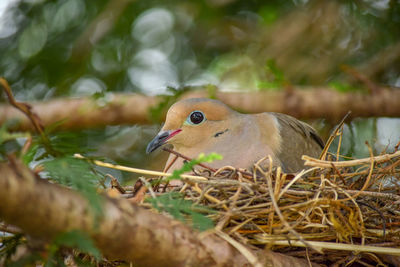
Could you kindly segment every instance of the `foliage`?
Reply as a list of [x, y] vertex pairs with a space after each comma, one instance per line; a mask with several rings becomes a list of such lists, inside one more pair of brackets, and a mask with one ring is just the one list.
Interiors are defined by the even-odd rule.
[[[47, 253], [41, 254], [36, 253], [26, 254], [18, 259], [16, 260], [11, 260], [11, 257], [15, 252], [18, 246], [26, 243], [24, 235], [18, 234], [5, 238], [0, 246], [0, 259], [4, 258], [6, 265], [11, 267], [30, 266], [39, 262], [45, 257], [45, 267], [60, 266], [64, 266], [63, 254], [66, 248], [71, 248], [78, 249], [81, 253], [85, 253], [92, 256], [95, 260], [100, 261], [101, 259], [101, 254], [89, 236], [83, 232], [74, 230], [60, 234], [47, 246]], [[79, 266], [96, 266], [86, 261], [82, 261], [79, 257], [75, 257], [75, 261], [80, 263]]]
[[342, 93], [353, 91], [360, 90], [349, 84], [340, 82], [338, 81], [333, 81], [329, 83], [329, 86], [340, 92], [344, 92]]
[[7, 122], [0, 126], [0, 145], [8, 141], [17, 139], [18, 138], [26, 138], [30, 136], [30, 133], [19, 133], [21, 132], [13, 133], [8, 131], [8, 124]]
[[201, 213], [213, 213], [214, 211], [208, 208], [203, 207], [196, 205], [191, 201], [183, 199], [183, 197], [180, 193], [176, 192], [172, 192], [170, 193], [165, 193], [161, 195], [156, 198], [149, 198], [145, 200], [149, 202], [153, 205], [153, 207], [160, 212], [166, 212], [173, 216], [176, 219], [185, 222], [188, 216], [194, 228], [200, 231], [204, 231], [213, 227], [213, 221]]
[[176, 102], [179, 97], [184, 93], [190, 90], [190, 88], [189, 87], [185, 87], [177, 89], [169, 86], [167, 89], [168, 92], [172, 94], [168, 95], [163, 95], [162, 97], [162, 101], [159, 102], [156, 106], [151, 108], [149, 111], [149, 115], [151, 119], [154, 123], [161, 123], [164, 118], [164, 116], [171, 105]]
[[7, 266], [10, 267], [16, 267], [27, 266], [31, 266], [37, 262], [40, 261], [41, 257], [40, 255], [36, 253], [32, 253], [32, 254], [27, 255], [15, 261], [11, 261], [11, 260], [7, 262]]
[[47, 260], [46, 267], [56, 266], [58, 265], [54, 265], [58, 260], [57, 254], [60, 253], [60, 250], [65, 247], [73, 248], [77, 249], [81, 252], [89, 254], [93, 256], [97, 260], [101, 260], [101, 254], [94, 244], [92, 240], [86, 233], [79, 231], [72, 231], [61, 234], [55, 238], [49, 247], [49, 255]]
[[284, 75], [283, 70], [280, 69], [277, 65], [275, 60], [271, 59], [268, 59], [265, 68], [266, 73], [270, 75], [272, 77], [265, 81], [259, 81], [258, 86], [261, 89], [270, 89], [279, 90], [285, 86], [289, 85], [288, 84]]
[[207, 155], [203, 153], [201, 153], [197, 158], [185, 163], [182, 167], [182, 168], [178, 170], [174, 170], [172, 174], [168, 179], [168, 180], [181, 179], [180, 175], [186, 172], [190, 172], [194, 166], [200, 163], [206, 162], [209, 163], [216, 160], [221, 160], [222, 156], [219, 154], [215, 153], [211, 153]]
[[[45, 171], [39, 173], [44, 178], [51, 179], [56, 182], [74, 189], [86, 197], [93, 210], [94, 216], [101, 216], [101, 198], [97, 193], [96, 189], [103, 176], [98, 174], [88, 162], [74, 158], [73, 159], [72, 152], [90, 151], [78, 141], [79, 134], [62, 132], [50, 135], [50, 144], [44, 144], [43, 139], [29, 134], [10, 132], [7, 128], [8, 125], [3, 125], [0, 129], [0, 135], [1, 139], [0, 148], [0, 154], [5, 158], [12, 153], [19, 155], [23, 163], [29, 166], [43, 166]], [[99, 253], [94, 247], [90, 238], [82, 233], [76, 232], [70, 232], [57, 237], [49, 248], [50, 255], [46, 266], [52, 266], [55, 264], [64, 262], [58, 253], [59, 248], [64, 246], [75, 247], [85, 253], [89, 253], [98, 258], [100, 257]], [[1, 244], [0, 253], [0, 257], [8, 262], [11, 256], [24, 238], [22, 234], [16, 234], [16, 235], [4, 238]], [[9, 266], [19, 266], [29, 264], [41, 259], [40, 255], [33, 253], [26, 255], [14, 262], [9, 262]]]
[[64, 233], [55, 238], [53, 242], [54, 247], [65, 246], [78, 248], [81, 251], [92, 255], [98, 260], [100, 259], [101, 255], [99, 251], [95, 246], [93, 242], [87, 234], [83, 232], [79, 231], [69, 231], [71, 232]]
[[[165, 193], [155, 198], [147, 199], [148, 202], [152, 203], [153, 207], [159, 211], [163, 211], [168, 213], [174, 217], [174, 218], [184, 222], [185, 220], [185, 213], [187, 216], [188, 214], [194, 228], [203, 231], [213, 227], [213, 221], [199, 212], [210, 213], [214, 212], [213, 210], [193, 204], [193, 202], [184, 199], [182, 195], [176, 192], [172, 192], [170, 193]], [[190, 172], [194, 166], [200, 163], [209, 163], [215, 160], [221, 160], [222, 156], [216, 153], [211, 153], [207, 155], [201, 153], [197, 158], [185, 163], [179, 170], [174, 170], [172, 174], [166, 181], [181, 179], [180, 175], [187, 172]]]
[[16, 252], [17, 247], [21, 244], [24, 243], [24, 238], [22, 234], [17, 234], [15, 235], [1, 238], [0, 247], [0, 259], [2, 259], [2, 258], [6, 261], [8, 261], [12, 255]]
[[82, 193], [88, 200], [97, 215], [101, 214], [101, 199], [98, 195], [95, 187], [98, 183], [98, 181], [103, 177], [99, 177], [96, 173], [94, 173], [90, 164], [82, 160], [70, 157], [66, 156], [68, 157], [57, 158], [43, 163], [45, 169], [48, 173], [48, 178], [52, 179], [61, 184], [66, 185]]
[[[293, 84], [320, 85], [333, 80], [347, 81], [339, 70], [339, 64], [348, 64], [356, 68], [364, 68], [380, 83], [395, 84], [399, 74], [395, 61], [385, 59], [385, 49], [395, 48], [400, 39], [400, 3], [396, 1], [331, 1], [327, 2], [315, 1], [197, 1], [185, 2], [173, 0], [165, 1], [119, 1], [113, 4], [105, 0], [91, 2], [83, 0], [55, 0], [51, 1], [15, 1], [0, 20], [0, 53], [3, 57], [0, 63], [0, 71], [11, 84], [19, 99], [45, 99], [62, 95], [100, 95], [112, 91], [135, 91], [153, 94], [166, 94], [168, 87], [181, 88], [194, 85], [217, 84], [228, 87], [235, 83], [244, 85], [239, 89], [258, 89], [239, 81], [250, 76], [262, 84], [274, 83], [277, 77], [265, 76], [265, 62], [272, 60], [278, 69], [285, 71], [285, 78]], [[381, 54], [383, 65], [375, 65], [373, 59]], [[100, 20], [106, 14], [114, 14], [116, 19]], [[222, 73], [215, 69], [215, 65], [224, 66]], [[392, 57], [398, 58], [398, 54], [392, 53]], [[224, 61], [228, 55], [232, 60]], [[101, 27], [103, 31], [96, 31]]]

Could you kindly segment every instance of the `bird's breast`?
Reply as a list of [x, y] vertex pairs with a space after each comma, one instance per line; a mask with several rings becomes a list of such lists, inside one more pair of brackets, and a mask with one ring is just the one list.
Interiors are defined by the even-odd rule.
[[[237, 142], [233, 141], [226, 141], [221, 138], [220, 142], [216, 142], [211, 146], [204, 146], [202, 149], [184, 148], [177, 149], [178, 152], [192, 159], [197, 158], [200, 153], [208, 154], [215, 153], [222, 155], [222, 160], [216, 160], [213, 162], [206, 164], [216, 169], [226, 166], [232, 166], [238, 168], [245, 168], [250, 169], [255, 162], [269, 155], [276, 161], [276, 156], [270, 147], [263, 143], [253, 140], [249, 140]], [[176, 164], [173, 165], [173, 169], [178, 169], [182, 167], [183, 161], [179, 159]]]

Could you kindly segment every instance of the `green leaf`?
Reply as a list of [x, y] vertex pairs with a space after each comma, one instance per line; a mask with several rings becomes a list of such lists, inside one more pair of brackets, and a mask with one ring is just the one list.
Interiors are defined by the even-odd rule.
[[30, 266], [37, 266], [37, 262], [41, 260], [41, 256], [37, 253], [30, 253], [32, 254], [27, 254], [27, 255], [22, 257], [16, 261], [11, 262], [10, 260], [8, 263], [7, 261], [5, 266], [9, 267], [13, 267]]
[[[173, 216], [176, 219], [185, 222], [185, 217], [184, 215], [188, 216], [191, 221], [194, 228], [203, 231], [213, 227], [213, 222], [207, 217], [200, 213], [200, 211], [204, 213], [210, 213], [214, 212], [213, 210], [193, 204], [191, 201], [183, 199], [182, 195], [176, 192], [173, 192], [164, 194], [156, 198], [147, 199], [147, 201], [151, 203], [155, 209], [161, 212], [166, 212]], [[174, 170], [174, 171], [171, 177], [169, 177], [168, 181], [176, 179], [181, 179], [180, 175], [186, 172], [191, 171], [194, 166], [200, 163], [206, 162], [209, 163], [215, 160], [221, 160], [222, 156], [216, 153], [211, 153], [208, 155], [201, 153], [197, 158], [185, 163], [180, 170]]]
[[267, 77], [268, 78], [257, 81], [257, 88], [262, 89], [267, 89], [280, 90], [282, 87], [287, 85], [288, 83], [282, 70], [278, 68], [274, 59], [268, 59], [265, 66], [265, 71], [267, 75]]
[[85, 253], [89, 254], [93, 256], [98, 260], [102, 259], [101, 258], [101, 254], [94, 244], [92, 239], [85, 233], [81, 231], [75, 230], [64, 233], [63, 233], [58, 236], [53, 240], [53, 244], [50, 246], [54, 249], [60, 248], [58, 247], [63, 246], [64, 246], [72, 248], [75, 248], [84, 253]]
[[28, 166], [28, 164], [34, 161], [35, 157], [37, 154], [38, 148], [39, 150], [39, 145], [37, 144], [33, 144], [28, 150], [25, 154], [22, 155], [22, 160], [24, 164]]
[[162, 100], [157, 106], [150, 108], [149, 112], [149, 116], [152, 121], [158, 123], [162, 121], [164, 116], [164, 115], [172, 104], [176, 102], [181, 95], [187, 92], [191, 89], [190, 87], [186, 87], [178, 88], [168, 87], [167, 90], [172, 94], [170, 95], [164, 95], [162, 96]]
[[90, 152], [86, 145], [88, 138], [86, 132], [59, 132], [50, 136], [49, 137], [52, 148], [63, 155], [72, 155], [76, 153], [85, 153]]
[[185, 200], [181, 194], [177, 192], [171, 192], [169, 193], [165, 193], [161, 195], [156, 198], [150, 198], [145, 200], [153, 205], [152, 206], [160, 212], [167, 212], [176, 219], [180, 221], [185, 222], [191, 221], [194, 228], [200, 231], [203, 231], [214, 227], [213, 221], [201, 213], [208, 213], [206, 214], [214, 213], [215, 211], [206, 207], [194, 204], [191, 200]]
[[280, 83], [284, 83], [285, 79], [283, 72], [283, 71], [278, 68], [274, 59], [268, 59], [266, 65], [267, 70], [273, 74], [275, 82]]
[[212, 220], [202, 214], [196, 212], [192, 212], [191, 215], [192, 219], [193, 227], [194, 228], [200, 231], [204, 231], [210, 229], [214, 227], [214, 224]]
[[207, 92], [208, 98], [213, 99], [217, 99], [217, 95], [216, 94], [218, 90], [218, 87], [217, 86], [212, 84], [207, 84], [209, 85], [205, 85], [205, 88]]
[[0, 244], [0, 259], [3, 258], [5, 258], [7, 260], [16, 252], [17, 248], [20, 244], [24, 243], [22, 239], [23, 239], [23, 235], [21, 234], [15, 234], [15, 235], [7, 237], [2, 237]]
[[278, 18], [278, 10], [277, 6], [273, 5], [265, 5], [259, 10], [258, 14], [263, 18], [263, 22], [267, 25], [270, 25], [274, 23]]
[[26, 132], [18, 132], [12, 133], [14, 132], [9, 132], [8, 129], [10, 123], [7, 120], [0, 128], [0, 144], [1, 144], [8, 141], [17, 139], [18, 138], [26, 138], [30, 136], [30, 133]]
[[182, 167], [182, 168], [178, 170], [174, 170], [171, 176], [167, 179], [168, 181], [172, 180], [181, 179], [180, 175], [186, 172], [187, 172], [191, 171], [194, 166], [200, 163], [204, 163], [205, 162], [210, 163], [216, 160], [222, 160], [222, 155], [215, 153], [211, 153], [207, 155], [203, 153], [201, 153], [197, 158], [185, 163]]
[[344, 92], [357, 91], [358, 89], [348, 84], [337, 81], [333, 81], [329, 83], [329, 86], [334, 89], [340, 92]]
[[48, 177], [56, 181], [61, 184], [68, 186], [78, 191], [84, 195], [87, 199], [94, 210], [95, 215], [100, 215], [102, 211], [101, 206], [101, 198], [96, 192], [96, 186], [102, 177], [99, 176], [94, 173], [89, 163], [85, 161], [71, 157], [67, 156], [68, 157], [57, 158], [43, 163], [45, 169], [48, 173]]

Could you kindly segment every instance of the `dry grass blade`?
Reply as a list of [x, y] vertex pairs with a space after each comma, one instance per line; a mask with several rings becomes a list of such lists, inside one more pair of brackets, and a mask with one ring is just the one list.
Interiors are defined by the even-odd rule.
[[338, 136], [339, 132], [342, 128], [346, 119], [350, 116], [351, 112], [350, 110], [342, 119], [330, 136], [327, 141], [325, 146], [319, 158], [323, 161], [326, 157], [329, 148], [337, 136]]
[[[312, 246], [320, 249], [321, 250], [325, 249], [334, 250], [341, 250], [353, 252], [366, 252], [392, 255], [396, 256], [400, 256], [400, 248], [393, 248], [373, 246], [368, 246], [348, 244], [328, 242], [308, 241]], [[261, 237], [259, 241], [269, 243], [276, 246], [282, 246], [303, 247], [307, 246], [303, 242], [292, 240], [290, 241], [284, 240], [264, 241]]]
[[373, 161], [377, 163], [381, 163], [389, 161], [394, 158], [396, 158], [400, 156], [400, 151], [398, 151], [390, 154], [386, 154], [369, 158], [355, 160], [343, 161], [333, 161], [335, 162], [329, 161], [316, 159], [305, 155], [302, 156], [302, 159], [305, 160], [305, 166], [317, 167], [324, 168], [331, 168], [333, 164], [336, 168], [349, 167], [351, 167], [367, 163], [371, 163], [371, 161]]
[[[83, 156], [79, 154], [75, 154], [74, 157], [80, 159], [85, 159], [90, 161], [95, 165], [118, 170], [135, 173], [146, 175], [157, 176], [169, 177], [173, 175], [171, 173], [167, 173], [156, 171], [147, 170], [143, 169], [135, 168], [119, 165], [108, 163], [97, 160], [93, 160], [86, 158]], [[183, 174], [181, 177], [191, 181], [195, 181], [195, 182], [207, 180], [207, 178], [200, 176], [188, 175]]]

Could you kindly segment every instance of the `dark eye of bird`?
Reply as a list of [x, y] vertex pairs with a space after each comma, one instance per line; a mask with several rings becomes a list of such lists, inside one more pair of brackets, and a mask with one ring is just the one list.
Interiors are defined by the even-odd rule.
[[202, 112], [196, 111], [190, 114], [190, 120], [193, 124], [197, 124], [201, 123], [204, 119], [204, 116]]

